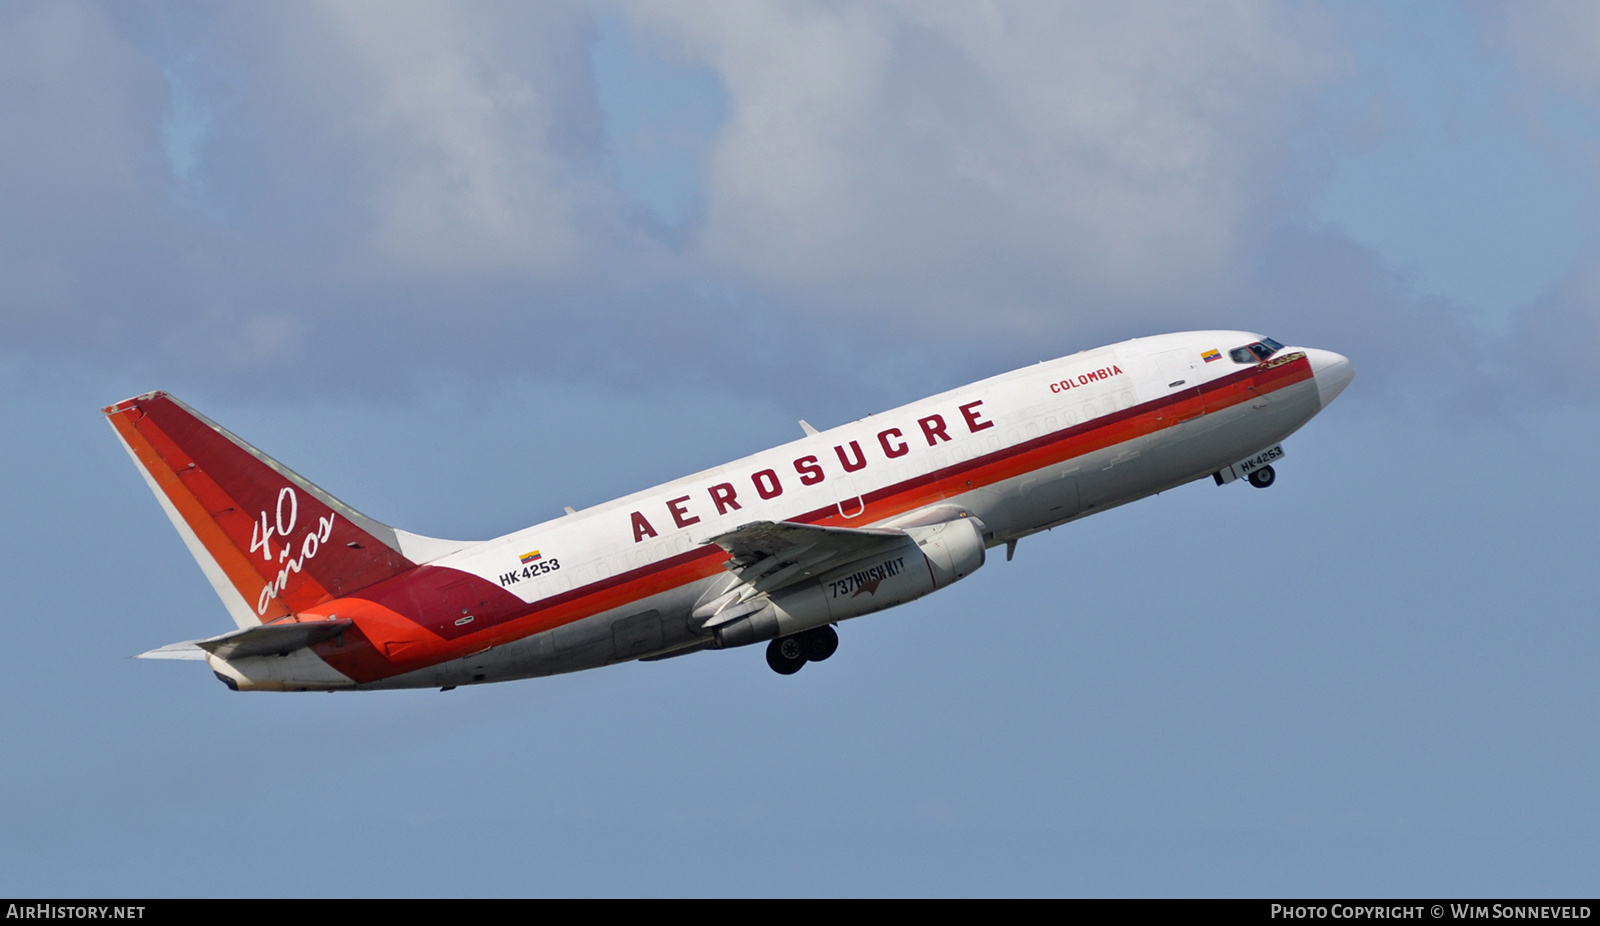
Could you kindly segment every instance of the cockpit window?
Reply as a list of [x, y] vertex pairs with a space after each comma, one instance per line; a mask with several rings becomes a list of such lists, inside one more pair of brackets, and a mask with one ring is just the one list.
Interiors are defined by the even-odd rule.
[[1256, 363], [1267, 359], [1278, 351], [1283, 349], [1283, 345], [1270, 338], [1265, 338], [1260, 341], [1230, 351], [1230, 357], [1234, 362], [1242, 364]]

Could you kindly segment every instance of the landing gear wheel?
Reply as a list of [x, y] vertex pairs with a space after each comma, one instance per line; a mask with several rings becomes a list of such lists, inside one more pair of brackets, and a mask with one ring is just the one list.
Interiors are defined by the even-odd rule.
[[1250, 473], [1247, 478], [1251, 485], [1257, 488], [1265, 488], [1271, 486], [1275, 480], [1275, 473], [1272, 467], [1269, 465], [1260, 468]]
[[832, 626], [825, 625], [797, 634], [797, 639], [802, 643], [804, 654], [808, 661], [822, 662], [832, 656], [838, 647], [838, 635]]
[[799, 671], [807, 660], [805, 648], [796, 636], [773, 639], [769, 644], [766, 653], [767, 662], [775, 672], [785, 675], [791, 675]]

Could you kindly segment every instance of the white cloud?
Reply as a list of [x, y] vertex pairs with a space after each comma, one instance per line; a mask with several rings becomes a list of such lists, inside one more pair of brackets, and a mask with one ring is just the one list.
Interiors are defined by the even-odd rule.
[[565, 275], [583, 253], [594, 215], [609, 204], [583, 145], [593, 145], [592, 98], [584, 55], [588, 17], [576, 7], [328, 3], [229, 8], [207, 35], [239, 78], [214, 75], [212, 91], [230, 105], [231, 149], [212, 148], [234, 194], [248, 200], [243, 220], [334, 229], [332, 244], [353, 273], [383, 278], [478, 272], [510, 272], [539, 279]]
[[717, 266], [758, 283], [825, 291], [850, 308], [962, 317], [982, 304], [1014, 305], [1032, 321], [1068, 300], [1141, 303], [1236, 286], [1247, 248], [1262, 234], [1303, 96], [1337, 76], [1345, 63], [1328, 22], [1275, 5], [934, 4], [824, 5], [740, 4], [631, 7], [663, 36], [716, 69], [725, 84], [732, 110], [712, 153], [703, 254]]
[[[1277, 247], [1329, 248], [1326, 237], [1279, 235], [1296, 214], [1306, 162], [1297, 144], [1323, 90], [1348, 75], [1347, 35], [1317, 7], [1274, 4], [726, 3], [522, 6], [311, 3], [209, 7], [6, 6], [0, 108], [33, 144], [9, 140], [4, 185], [13, 203], [0, 292], [53, 306], [53, 315], [4, 315], [23, 346], [51, 341], [90, 353], [117, 350], [212, 374], [269, 367], [295, 352], [373, 367], [351, 381], [379, 383], [434, 362], [475, 377], [527, 363], [599, 379], [616, 369], [782, 383], [781, 365], [891, 370], [907, 344], [992, 359], [1087, 345], [1089, 338], [1260, 320], [1266, 289], [1293, 307], [1294, 289], [1261, 269]], [[604, 118], [589, 68], [597, 15], [613, 16], [641, 51], [722, 85], [701, 168], [675, 171], [702, 199], [670, 242], [658, 241], [606, 169]], [[170, 170], [174, 118], [204, 113], [181, 138], [181, 183]], [[1340, 279], [1327, 279], [1317, 305], [1338, 305]], [[707, 330], [719, 335], [718, 361], [703, 364]]]
[[537, 275], [555, 274], [570, 266], [582, 247], [582, 207], [605, 203], [589, 168], [562, 155], [559, 122], [571, 96], [586, 93], [587, 77], [582, 68], [583, 19], [561, 10], [534, 17], [505, 17], [474, 7], [385, 4], [369, 6], [330, 4], [327, 17], [343, 50], [354, 57], [370, 93], [360, 102], [358, 130], [372, 146], [386, 177], [371, 188], [375, 222], [372, 243], [384, 263], [435, 270], [515, 269]]
[[153, 122], [162, 101], [161, 74], [118, 34], [110, 20], [94, 7], [75, 4], [8, 4], [0, 7], [0, 154], [0, 322], [0, 340], [95, 337], [107, 292], [104, 277], [117, 274], [120, 264], [145, 253], [147, 248], [129, 237], [159, 233], [168, 223], [156, 209], [165, 175], [160, 165], [158, 133]]
[[[1526, 82], [1518, 101], [1531, 128], [1530, 135], [1558, 156], [1572, 156], [1587, 167], [1588, 183], [1568, 181], [1561, 193], [1567, 200], [1587, 204], [1591, 215], [1600, 193], [1600, 73], [1600, 5], [1532, 0], [1523, 3], [1478, 7], [1489, 41], [1503, 49]], [[1563, 251], [1580, 242], [1589, 251], [1559, 279], [1551, 281], [1545, 294], [1522, 308], [1517, 317], [1515, 336], [1508, 345], [1508, 366], [1515, 368], [1519, 382], [1535, 384], [1542, 397], [1555, 396], [1558, 400], [1581, 401], [1591, 398], [1600, 375], [1600, 249], [1600, 239], [1591, 220], [1576, 236], [1569, 230], [1559, 247]]]
[[1480, 15], [1487, 21], [1491, 37], [1504, 47], [1518, 68], [1553, 87], [1600, 102], [1600, 7], [1590, 3], [1562, 2], [1558, 0], [1524, 0], [1518, 3], [1479, 6]]

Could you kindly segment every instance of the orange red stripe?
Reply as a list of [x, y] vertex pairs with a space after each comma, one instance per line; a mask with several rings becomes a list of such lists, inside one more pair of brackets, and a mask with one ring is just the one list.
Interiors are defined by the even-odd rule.
[[[191, 469], [192, 463], [153, 423], [135, 424], [140, 412], [135, 408], [114, 408], [108, 419], [119, 435], [252, 610], [266, 581], [246, 553], [238, 547], [219, 522], [229, 508], [237, 509], [237, 504], [198, 469]], [[259, 617], [264, 623], [291, 613], [282, 602], [274, 600], [266, 613]], [[206, 497], [206, 501], [179, 476], [180, 466]], [[166, 453], [158, 449], [157, 442], [166, 444]]]
[[[707, 545], [498, 615], [482, 615], [491, 626], [450, 638], [428, 631], [415, 619], [379, 600], [393, 597], [383, 586], [409, 581], [411, 573], [316, 608], [315, 612], [356, 619], [358, 626], [395, 635], [396, 639], [371, 642], [367, 633], [347, 635], [342, 648], [327, 640], [314, 648], [331, 665], [358, 682], [369, 682], [502, 645], [720, 574], [727, 555], [721, 548]], [[1197, 416], [1221, 410], [1313, 378], [1306, 355], [1295, 353], [1167, 397], [1112, 413], [865, 494], [863, 498], [874, 523], [958, 495], [1157, 432]], [[867, 523], [857, 518], [845, 519], [834, 504], [788, 519], [800, 523], [852, 526]]]

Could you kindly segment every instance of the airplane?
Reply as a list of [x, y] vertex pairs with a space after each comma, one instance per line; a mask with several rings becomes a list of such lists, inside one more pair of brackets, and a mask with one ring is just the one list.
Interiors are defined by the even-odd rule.
[[1346, 356], [1237, 331], [1200, 331], [1139, 338], [1019, 369], [824, 431], [801, 421], [804, 437], [780, 447], [490, 540], [458, 543], [409, 533], [363, 515], [168, 394], [154, 391], [104, 408], [110, 424], [237, 625], [234, 631], [150, 650], [142, 658], [203, 660], [231, 690], [338, 691], [457, 686], [545, 676], [635, 660], [653, 660], [764, 643], [770, 668], [785, 676], [835, 653], [838, 623], [908, 602], [958, 581], [984, 565], [988, 550], [1004, 546], [1009, 561], [1019, 539], [1208, 476], [1221, 486], [1242, 479], [1261, 489], [1272, 485], [1284, 441], [1342, 392], [1355, 374]]

